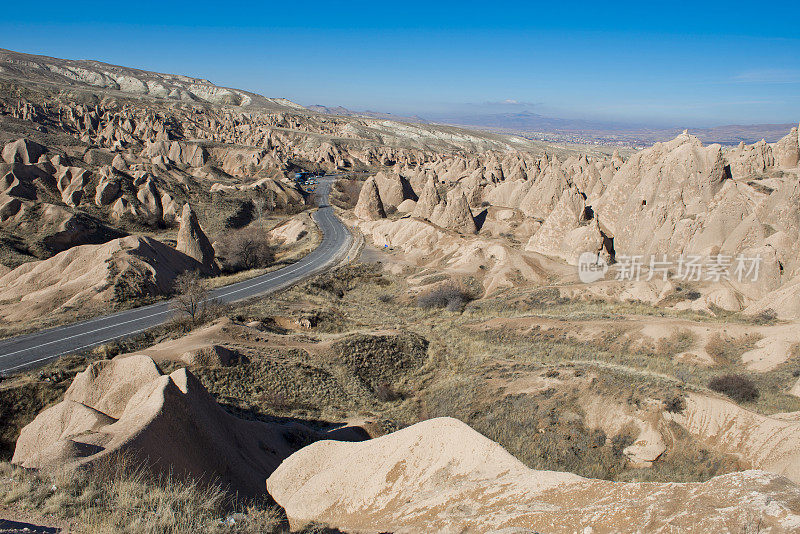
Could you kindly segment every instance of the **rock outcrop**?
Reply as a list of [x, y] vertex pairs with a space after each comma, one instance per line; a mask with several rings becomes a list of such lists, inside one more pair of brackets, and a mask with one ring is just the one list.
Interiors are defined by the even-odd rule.
[[312, 520], [348, 531], [393, 532], [476, 532], [529, 530], [541, 532], [668, 532], [672, 529], [725, 532], [739, 529], [756, 520], [762, 529], [790, 533], [800, 528], [800, 488], [786, 478], [761, 471], [748, 471], [720, 476], [703, 483], [624, 483], [587, 479], [568, 473], [531, 470], [496, 444], [455, 419], [439, 417], [364, 443], [321, 441], [304, 448], [286, 459], [269, 478], [266, 486], [296, 527]]
[[265, 490], [264, 481], [283, 460], [296, 450], [298, 444], [320, 438], [316, 432], [299, 424], [274, 424], [237, 419], [222, 409], [189, 371], [183, 368], [163, 376], [150, 357], [135, 355], [95, 362], [76, 376], [61, 402], [43, 411], [23, 429], [17, 442], [12, 463], [27, 468], [84, 466], [118, 453], [135, 464], [141, 462], [152, 470], [206, 482], [215, 482], [245, 498], [263, 497]]
[[774, 151], [776, 158], [776, 163], [780, 166], [786, 168], [791, 168], [796, 167], [800, 161], [800, 126], [792, 129], [790, 133], [776, 143]]
[[414, 216], [430, 220], [437, 205], [439, 205], [442, 201], [437, 188], [435, 178], [431, 175], [428, 179], [412, 213]]
[[76, 312], [105, 311], [116, 302], [167, 294], [171, 291], [175, 277], [183, 271], [201, 268], [196, 260], [152, 238], [131, 236], [112, 240], [102, 245], [85, 245], [73, 247], [45, 260], [28, 262], [0, 277], [0, 300], [9, 303], [0, 308], [0, 317], [9, 321], [24, 321], [59, 313]]
[[687, 398], [687, 407], [682, 413], [671, 414], [670, 418], [679, 424], [711, 449], [738, 456], [745, 465], [780, 474], [800, 484], [800, 422], [796, 418], [775, 416], [765, 416], [740, 407], [728, 400], [697, 394], [690, 394]]
[[379, 190], [374, 178], [371, 177], [366, 180], [362, 186], [357, 203], [354, 210], [355, 215], [360, 219], [370, 221], [385, 218], [386, 214], [384, 208], [380, 195]]
[[29, 165], [37, 163], [39, 159], [46, 151], [45, 147], [32, 141], [23, 138], [5, 145], [2, 151], [2, 160], [9, 164], [19, 163], [25, 165]]
[[401, 176], [395, 173], [385, 172], [379, 172], [373, 177], [378, 188], [380, 198], [385, 210], [389, 209], [396, 208], [405, 200], [416, 200], [417, 198], [407, 180]]
[[188, 203], [184, 205], [182, 212], [180, 228], [178, 233], [176, 249], [199, 262], [207, 273], [214, 273], [219, 270], [215, 262], [215, 253], [212, 245], [199, 224], [196, 214]]
[[446, 205], [434, 222], [440, 226], [464, 234], [474, 234], [478, 232], [477, 227], [467, 199], [463, 191], [459, 188], [455, 188], [448, 192]]
[[542, 225], [531, 238], [525, 248], [530, 251], [550, 256], [560, 257], [571, 264], [576, 264], [579, 255], [584, 252], [598, 252], [602, 250], [604, 240], [591, 208], [587, 205], [584, 195], [573, 188], [566, 191]]

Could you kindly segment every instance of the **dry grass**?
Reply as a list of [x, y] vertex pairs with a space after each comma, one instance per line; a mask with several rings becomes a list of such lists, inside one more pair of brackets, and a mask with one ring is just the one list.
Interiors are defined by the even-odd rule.
[[[708, 380], [718, 374], [739, 369], [727, 364], [712, 369], [679, 362], [672, 357], [696, 342], [690, 332], [679, 330], [653, 346], [637, 343], [625, 323], [630, 310], [656, 316], [659, 310], [643, 305], [572, 301], [547, 291], [524, 295], [528, 304], [503, 308], [497, 298], [480, 300], [467, 305], [462, 315], [438, 308], [420, 309], [409, 296], [405, 282], [368, 265], [353, 263], [267, 298], [249, 302], [228, 313], [239, 322], [260, 321], [265, 331], [287, 336], [286, 340], [330, 342], [332, 356], [323, 357], [298, 349], [265, 350], [247, 354], [247, 361], [228, 367], [196, 368], [195, 373], [223, 407], [240, 416], [268, 420], [295, 418], [314, 424], [356, 417], [375, 422], [370, 428], [379, 433], [392, 431], [433, 416], [446, 415], [461, 419], [500, 444], [531, 467], [571, 471], [588, 476], [624, 480], [702, 480], [736, 468], [736, 461], [703, 448], [690, 437], [675, 430], [667, 452], [650, 468], [632, 469], [621, 451], [632, 438], [629, 431], [607, 436], [588, 425], [582, 406], [584, 399], [567, 385], [533, 394], [509, 395], [490, 386], [486, 379], [502, 367], [558, 381], [592, 375], [591, 393], [620, 403], [634, 411], [655, 398], [678, 412], [686, 390], [706, 391]], [[754, 377], [762, 395], [747, 407], [766, 413], [800, 410], [800, 400], [784, 394], [800, 365], [793, 361], [777, 370]], [[564, 327], [521, 333], [511, 330], [480, 331], [472, 326], [498, 316], [557, 319]], [[588, 317], [610, 320], [614, 326], [597, 338], [579, 339], [569, 333], [571, 321]], [[405, 341], [372, 347], [373, 340], [363, 343], [363, 333], [378, 330], [399, 331], [408, 338], [407, 349], [414, 352], [413, 365], [405, 366]], [[275, 317], [307, 317], [310, 328], [301, 334], [269, 327]], [[151, 342], [181, 334], [174, 328], [149, 338]], [[349, 366], [347, 356], [358, 355]]]
[[656, 344], [655, 350], [656, 354], [667, 356], [671, 356], [685, 352], [691, 348], [695, 341], [695, 336], [691, 331], [685, 330], [676, 330], [669, 336], [660, 339]]
[[1, 464], [0, 502], [18, 509], [70, 520], [76, 532], [107, 533], [188, 533], [192, 532], [223, 533], [270, 533], [289, 532], [281, 509], [265, 503], [241, 505], [231, 502], [220, 488], [171, 477], [155, 477], [143, 470], [129, 467], [127, 462], [115, 459], [102, 462], [90, 469], [74, 469], [66, 468], [49, 471], [32, 471], [14, 467], [6, 463]]
[[724, 365], [737, 365], [741, 363], [741, 357], [744, 353], [756, 348], [756, 343], [764, 337], [758, 334], [748, 334], [737, 338], [716, 333], [709, 340], [705, 347], [706, 352], [713, 358], [717, 364]]
[[[685, 331], [676, 331], [657, 348], [643, 349], [630, 340], [623, 323], [599, 338], [581, 341], [569, 338], [569, 317], [564, 317], [564, 329], [550, 333], [541, 331], [522, 336], [502, 331], [477, 332], [470, 324], [495, 316], [494, 312], [481, 307], [482, 300], [467, 306], [463, 315], [436, 308], [421, 308], [405, 295], [405, 283], [362, 264], [341, 267], [334, 275], [322, 277], [241, 310], [244, 320], [327, 310], [338, 317], [336, 331], [389, 328], [416, 333], [427, 341], [427, 363], [404, 376], [401, 388], [383, 388], [380, 379], [366, 389], [356, 389], [341, 377], [345, 375], [329, 366], [325, 380], [315, 378], [312, 383], [329, 385], [318, 391], [295, 396], [302, 377], [296, 370], [317, 364], [308, 354], [276, 356], [286, 367], [270, 363], [269, 369], [245, 372], [258, 388], [277, 394], [249, 401], [267, 414], [302, 417], [368, 417], [382, 433], [392, 431], [431, 417], [445, 415], [461, 419], [500, 444], [533, 468], [573, 471], [588, 476], [625, 480], [702, 480], [733, 469], [735, 462], [696, 445], [685, 435], [675, 446], [683, 452], [668, 453], [650, 469], [631, 469], [621, 451], [632, 438], [628, 435], [604, 436], [586, 424], [579, 395], [568, 388], [535, 395], [503, 395], [484, 383], [497, 362], [506, 362], [523, 372], [541, 372], [542, 376], [565, 377], [591, 373], [598, 377], [593, 389], [596, 394], [623, 401], [633, 409], [654, 398], [678, 407], [684, 380], [675, 376], [681, 366], [665, 355], [685, 349], [695, 339]], [[227, 399], [256, 399], [241, 388], [244, 377], [224, 380]], [[333, 323], [321, 322], [308, 333], [324, 337]], [[362, 364], [369, 366], [373, 350], [365, 349]], [[697, 389], [704, 389], [707, 375], [695, 381]], [[578, 306], [575, 302], [561, 301], [563, 309]], [[208, 376], [209, 388], [222, 380]], [[547, 315], [553, 311], [544, 304], [540, 311]], [[344, 399], [363, 399], [351, 404]], [[213, 373], [232, 373], [225, 369]], [[603, 311], [614, 309], [606, 304]]]

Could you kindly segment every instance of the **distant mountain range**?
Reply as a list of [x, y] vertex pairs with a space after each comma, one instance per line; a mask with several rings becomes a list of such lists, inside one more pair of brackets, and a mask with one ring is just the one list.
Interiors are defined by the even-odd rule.
[[795, 124], [791, 123], [776, 124], [728, 125], [706, 128], [686, 126], [664, 127], [580, 119], [568, 119], [545, 116], [527, 111], [508, 113], [430, 113], [423, 116], [402, 116], [372, 111], [353, 111], [341, 106], [333, 107], [314, 105], [306, 108], [317, 112], [345, 116], [377, 118], [424, 123], [435, 123], [470, 127], [501, 133], [511, 133], [534, 139], [553, 142], [568, 142], [626, 146], [642, 146], [671, 139], [686, 129], [706, 143], [719, 143], [725, 145], [734, 145], [744, 142], [749, 144], [764, 139], [769, 142], [774, 142], [786, 135]]

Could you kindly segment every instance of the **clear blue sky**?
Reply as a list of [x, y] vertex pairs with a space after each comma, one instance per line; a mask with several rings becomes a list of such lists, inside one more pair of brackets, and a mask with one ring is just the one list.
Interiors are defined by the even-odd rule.
[[[0, 24], [0, 48], [73, 59], [93, 59], [151, 70], [205, 77], [215, 83], [288, 98], [303, 104], [324, 104], [402, 113], [438, 112], [470, 104], [486, 105], [492, 109], [527, 110], [553, 116], [576, 118], [596, 118], [699, 126], [734, 123], [798, 122], [800, 111], [800, 2], [618, 2], [551, 2], [541, 5], [497, 1], [471, 2], [251, 2], [51, 2], [46, 0], [5, 9]], [[514, 101], [521, 104], [490, 104]]]

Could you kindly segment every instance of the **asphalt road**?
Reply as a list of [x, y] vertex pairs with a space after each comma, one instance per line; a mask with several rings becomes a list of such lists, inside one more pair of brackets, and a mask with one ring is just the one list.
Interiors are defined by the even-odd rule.
[[[44, 365], [47, 361], [145, 331], [166, 321], [176, 313], [170, 300], [99, 317], [65, 326], [57, 327], [0, 341], [0, 373], [7, 374]], [[351, 245], [352, 236], [347, 228], [336, 216], [328, 202], [328, 195], [335, 176], [320, 178], [315, 193], [319, 201], [319, 209], [312, 215], [323, 234], [323, 239], [318, 247], [296, 263], [261, 276], [215, 289], [209, 293], [209, 299], [230, 303], [277, 291], [311, 275], [320, 273], [331, 267]]]

